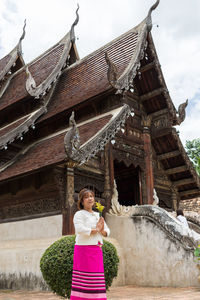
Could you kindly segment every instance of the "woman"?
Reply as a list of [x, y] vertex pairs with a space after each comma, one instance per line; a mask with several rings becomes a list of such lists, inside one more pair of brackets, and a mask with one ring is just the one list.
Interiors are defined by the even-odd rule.
[[73, 221], [75, 227], [76, 241], [74, 251], [73, 273], [72, 277], [71, 300], [85, 299], [96, 300], [94, 299], [105, 300], [106, 298], [106, 290], [104, 274], [103, 258], [102, 247], [103, 241], [102, 237], [105, 237], [109, 235], [110, 231], [103, 218], [104, 217], [99, 217], [99, 213], [92, 210], [95, 202], [94, 193], [90, 190], [86, 189], [82, 189], [79, 194], [78, 205], [79, 211], [75, 213]]

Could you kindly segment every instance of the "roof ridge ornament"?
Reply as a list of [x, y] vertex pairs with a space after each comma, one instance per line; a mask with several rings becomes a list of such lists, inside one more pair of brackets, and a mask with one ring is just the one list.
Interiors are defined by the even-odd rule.
[[72, 113], [69, 119], [69, 126], [71, 127], [69, 130], [66, 134], [64, 138], [64, 143], [66, 152], [68, 156], [68, 157], [73, 159], [74, 155], [79, 151], [80, 151], [80, 138], [79, 131], [76, 124], [74, 116], [74, 111], [72, 111]]
[[178, 110], [176, 117], [175, 124], [173, 125], [179, 125], [185, 120], [186, 114], [186, 108], [188, 104], [188, 98], [185, 102], [179, 105]]
[[64, 142], [66, 154], [67, 155], [66, 159], [70, 161], [76, 162], [76, 163], [81, 165], [88, 161], [90, 158], [95, 156], [99, 151], [103, 150], [106, 144], [115, 137], [116, 133], [124, 126], [125, 122], [131, 113], [131, 109], [127, 104], [123, 104], [118, 110], [113, 113], [113, 116], [107, 124], [107, 125], [102, 128], [91, 138], [85, 142], [81, 146], [80, 138], [77, 126], [74, 119], [74, 115], [73, 111], [70, 118], [70, 122], [71, 128], [67, 132], [64, 138]]
[[26, 23], [26, 18], [24, 21], [23, 32], [19, 40], [17, 50], [19, 51], [17, 52], [21, 54], [22, 52], [22, 48], [21, 43], [25, 36], [26, 31], [25, 33]]
[[151, 31], [152, 27], [152, 20], [151, 15], [152, 11], [156, 9], [160, 2], [160, 0], [157, 0], [151, 7], [149, 10], [146, 20], [147, 20], [147, 25], [148, 31]]
[[116, 66], [111, 60], [108, 55], [108, 53], [106, 50], [105, 55], [105, 59], [108, 66], [107, 77], [110, 84], [113, 88], [118, 89], [116, 88], [117, 78], [117, 71], [118, 71]]
[[76, 17], [76, 18], [74, 22], [71, 27], [70, 34], [70, 39], [73, 44], [75, 42], [75, 38], [74, 27], [78, 24], [79, 20], [79, 16], [78, 12], [79, 8], [79, 4], [77, 2]]

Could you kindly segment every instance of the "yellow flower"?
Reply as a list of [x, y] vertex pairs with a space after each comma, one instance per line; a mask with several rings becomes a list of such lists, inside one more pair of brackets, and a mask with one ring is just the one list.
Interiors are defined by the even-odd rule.
[[104, 208], [103, 204], [102, 206], [100, 202], [95, 202], [96, 206], [96, 208], [99, 212], [100, 216], [101, 216]]

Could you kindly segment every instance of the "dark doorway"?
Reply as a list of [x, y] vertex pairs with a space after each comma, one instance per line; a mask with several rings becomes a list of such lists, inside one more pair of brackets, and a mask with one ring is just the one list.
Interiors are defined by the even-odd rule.
[[140, 204], [140, 199], [139, 180], [139, 167], [135, 168], [132, 164], [128, 167], [126, 166], [124, 162], [119, 162], [116, 160], [114, 160], [114, 175], [117, 187], [119, 200], [118, 198], [118, 200], [121, 205], [129, 206], [133, 205]]

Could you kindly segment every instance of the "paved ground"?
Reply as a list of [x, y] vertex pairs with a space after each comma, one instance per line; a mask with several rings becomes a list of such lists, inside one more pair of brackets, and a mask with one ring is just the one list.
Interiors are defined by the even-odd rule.
[[[111, 288], [109, 292], [107, 292], [107, 296], [108, 300], [128, 300], [132, 299], [137, 300], [157, 300], [161, 299], [166, 300], [176, 299], [189, 300], [200, 300], [200, 288], [167, 288], [165, 287], [157, 288], [139, 287], [131, 286], [125, 286], [119, 287]], [[0, 300], [43, 300], [41, 299], [50, 300], [59, 300], [63, 299], [51, 293], [47, 292], [42, 292], [24, 291], [22, 290], [18, 291], [4, 290], [0, 290]]]

